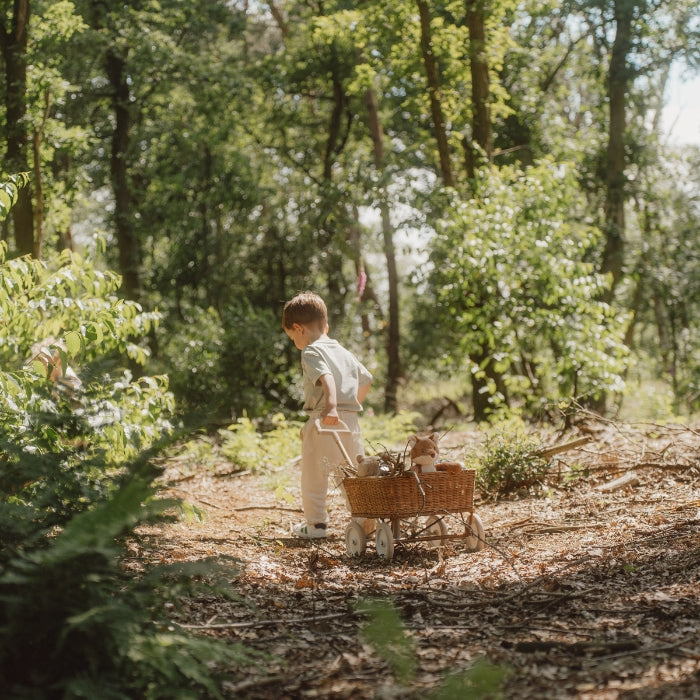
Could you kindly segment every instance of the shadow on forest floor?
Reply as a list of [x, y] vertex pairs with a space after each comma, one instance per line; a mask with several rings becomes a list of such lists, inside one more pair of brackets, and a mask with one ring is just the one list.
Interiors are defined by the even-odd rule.
[[[240, 668], [225, 693], [240, 698], [434, 698], [446, 677], [469, 669], [480, 658], [502, 668], [502, 698], [643, 698], [686, 699], [700, 696], [700, 434], [689, 429], [620, 430], [603, 430], [574, 457], [589, 475], [549, 486], [546, 496], [478, 502], [474, 505], [485, 526], [487, 546], [479, 552], [468, 552], [459, 538], [432, 550], [425, 544], [398, 545], [392, 561], [378, 558], [371, 542], [362, 558], [351, 558], [345, 549], [344, 530], [349, 519], [339, 496], [332, 500], [329, 538], [307, 542], [289, 538], [289, 526], [300, 518], [252, 475], [218, 477], [204, 469], [169, 491], [207, 510], [204, 523], [178, 523], [142, 529], [132, 562], [191, 560], [219, 555], [235, 556], [242, 564], [237, 586], [241, 599], [233, 601], [211, 594], [185, 599], [172, 614], [173, 623], [245, 644], [270, 656], [263, 668]], [[395, 607], [410, 648], [411, 672], [399, 684], [386, 660], [361, 632], [368, 619], [356, 609], [359, 601], [381, 599]], [[598, 488], [622, 472], [634, 472], [637, 484], [606, 493]], [[469, 435], [451, 435], [452, 442], [469, 441]]]

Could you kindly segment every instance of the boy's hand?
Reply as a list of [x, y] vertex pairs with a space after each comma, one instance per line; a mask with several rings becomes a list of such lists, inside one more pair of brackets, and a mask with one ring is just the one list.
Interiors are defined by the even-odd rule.
[[339, 422], [339, 418], [336, 409], [330, 411], [326, 414], [321, 416], [321, 423], [324, 425], [337, 425]]

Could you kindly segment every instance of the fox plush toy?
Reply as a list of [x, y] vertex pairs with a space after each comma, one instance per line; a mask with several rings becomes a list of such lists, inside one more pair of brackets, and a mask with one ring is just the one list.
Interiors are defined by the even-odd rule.
[[437, 432], [426, 436], [412, 435], [408, 440], [407, 446], [410, 448], [411, 467], [419, 474], [440, 471], [450, 473], [458, 473], [464, 468], [460, 462], [437, 462], [439, 453]]

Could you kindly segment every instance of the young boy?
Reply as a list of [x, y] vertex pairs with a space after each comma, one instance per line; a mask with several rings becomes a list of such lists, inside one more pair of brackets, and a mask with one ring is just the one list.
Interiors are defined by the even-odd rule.
[[343, 457], [333, 437], [319, 434], [315, 424], [318, 418], [324, 426], [335, 426], [341, 421], [349, 427], [350, 433], [341, 432], [339, 436], [348, 454], [354, 457], [364, 453], [358, 415], [371, 384], [372, 375], [356, 357], [336, 341], [328, 337], [328, 318], [326, 305], [319, 295], [306, 291], [298, 294], [284, 305], [282, 326], [301, 354], [303, 379], [304, 409], [310, 417], [301, 431], [302, 447], [302, 471], [301, 478], [302, 506], [306, 522], [293, 527], [293, 534], [303, 538], [319, 538], [327, 536], [327, 513], [326, 504], [329, 468], [342, 462]]

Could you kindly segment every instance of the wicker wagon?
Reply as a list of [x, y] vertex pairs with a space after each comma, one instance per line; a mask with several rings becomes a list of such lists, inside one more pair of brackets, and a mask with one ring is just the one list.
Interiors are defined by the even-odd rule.
[[[466, 469], [458, 473], [436, 472], [419, 475], [410, 470], [391, 476], [367, 477], [345, 477], [343, 484], [353, 519], [346, 529], [346, 548], [351, 557], [365, 553], [367, 542], [367, 534], [363, 526], [355, 518], [376, 520], [375, 537], [377, 554], [388, 559], [393, 557], [395, 543], [426, 541], [440, 543], [454, 539], [464, 539], [470, 552], [481, 550], [485, 545], [483, 524], [474, 512], [473, 499], [476, 470]], [[350, 431], [342, 421], [333, 426], [324, 426], [318, 418], [314, 423], [319, 434], [332, 436], [347, 465], [353, 469], [353, 464], [339, 436]], [[446, 518], [458, 524], [459, 533], [448, 534]]]
[[[478, 551], [484, 547], [484, 530], [480, 518], [474, 513], [473, 502], [475, 475], [475, 469], [466, 469], [458, 473], [435, 472], [418, 475], [412, 471], [393, 476], [373, 477], [346, 477], [343, 482], [353, 518], [368, 518], [376, 520], [375, 540], [377, 554], [388, 559], [392, 559], [395, 543], [412, 542], [431, 542], [439, 544], [454, 539], [463, 539], [470, 551]], [[361, 524], [353, 519], [346, 529], [346, 543], [348, 554], [355, 556], [363, 554], [366, 550], [367, 534]], [[447, 523], [448, 519], [450, 524], [457, 523], [458, 533], [448, 534]]]

